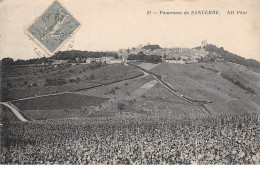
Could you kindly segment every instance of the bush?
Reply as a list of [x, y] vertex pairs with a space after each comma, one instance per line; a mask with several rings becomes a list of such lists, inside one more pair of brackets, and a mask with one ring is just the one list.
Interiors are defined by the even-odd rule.
[[24, 81], [23, 84], [24, 86], [28, 85], [28, 81]]
[[122, 110], [126, 108], [126, 105], [123, 103], [117, 103], [117, 108], [118, 110]]
[[8, 89], [9, 88], [13, 88], [13, 84], [9, 82], [7, 84]]
[[255, 94], [255, 91], [250, 87], [248, 87], [247, 90], [249, 93]]
[[147, 97], [143, 94], [142, 96], [141, 94], [141, 98], [145, 98]]
[[68, 82], [70, 83], [74, 83], [77, 82], [73, 79], [69, 79]]
[[81, 80], [78, 76], [75, 81], [76, 81], [76, 83], [82, 82], [81, 81]]
[[111, 94], [115, 94], [115, 89], [112, 89], [110, 92]]
[[46, 84], [45, 82], [44, 86], [60, 86], [68, 83], [65, 79], [61, 78], [57, 79], [46, 79]]
[[202, 68], [204, 69], [206, 68], [202, 65], [198, 65]]
[[94, 80], [95, 78], [93, 72], [89, 78], [90, 80]]

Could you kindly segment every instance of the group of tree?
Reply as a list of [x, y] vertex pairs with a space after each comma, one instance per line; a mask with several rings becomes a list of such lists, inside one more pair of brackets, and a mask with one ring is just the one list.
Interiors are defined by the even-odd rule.
[[4, 66], [11, 66], [24, 65], [39, 64], [49, 64], [52, 62], [47, 58], [46, 57], [38, 58], [29, 59], [27, 60], [19, 59], [15, 61], [12, 58], [8, 57], [7, 58], [3, 58], [1, 61], [1, 65]]
[[146, 45], [142, 48], [146, 50], [151, 50], [152, 51], [158, 49], [163, 49], [158, 45]]
[[[218, 56], [223, 57], [224, 60], [228, 62], [232, 62], [235, 63], [249, 67], [251, 67], [255, 68], [260, 69], [260, 62], [253, 59], [247, 59], [238, 55], [234, 54], [230, 52], [229, 52], [222, 47], [218, 48], [218, 47], [212, 44], [208, 44], [208, 45], [204, 47], [205, 50], [211, 53], [215, 52], [216, 54], [217, 52]], [[200, 47], [196, 47], [196, 49], [200, 49]]]
[[128, 60], [136, 60], [140, 61], [145, 62], [157, 63], [162, 62], [162, 58], [161, 60], [162, 57], [158, 55], [145, 55], [142, 51], [137, 54], [130, 54], [128, 58]]
[[51, 58], [51, 59], [60, 60], [72, 60], [81, 59], [92, 58], [109, 57], [114, 57], [116, 60], [119, 57], [117, 53], [113, 52], [98, 52], [86, 51], [72, 50], [70, 51], [60, 51], [54, 54]]
[[53, 78], [55, 79], [46, 79], [46, 84], [45, 82], [44, 86], [59, 86], [69, 83], [65, 80], [67, 79], [61, 78], [57, 78], [59, 79]]
[[81, 80], [78, 76], [76, 79], [70, 78], [72, 79], [68, 79], [68, 82], [71, 83], [77, 83], [81, 82]]
[[41, 64], [50, 64], [55, 60], [67, 60], [70, 62], [77, 62], [76, 59], [81, 60], [88, 58], [92, 58], [109, 57], [113, 57], [116, 59], [120, 58], [119, 57], [117, 53], [113, 52], [98, 52], [86, 51], [72, 50], [70, 51], [60, 51], [56, 53], [49, 58], [44, 57], [40, 58], [36, 58], [25, 60], [22, 59], [14, 60], [11, 58], [10, 57], [4, 58], [1, 60], [0, 61], [1, 66], [13, 66], [22, 65]]

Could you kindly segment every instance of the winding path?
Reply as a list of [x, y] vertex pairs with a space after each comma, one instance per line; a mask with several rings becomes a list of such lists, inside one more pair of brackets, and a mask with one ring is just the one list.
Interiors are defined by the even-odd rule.
[[0, 104], [5, 106], [9, 108], [18, 119], [23, 122], [28, 122], [28, 120], [23, 117], [22, 113], [16, 106], [9, 102], [0, 102]]
[[163, 87], [173, 94], [185, 101], [191, 104], [196, 106], [202, 110], [205, 114], [209, 115], [213, 114], [207, 108], [204, 104], [211, 103], [211, 102], [196, 100], [190, 98], [178, 92], [170, 86], [170, 85], [158, 78], [159, 76], [154, 74], [154, 73], [147, 71], [144, 69], [135, 65], [128, 63], [123, 63], [128, 66], [129, 65], [140, 71], [142, 71], [144, 74], [153, 76]]

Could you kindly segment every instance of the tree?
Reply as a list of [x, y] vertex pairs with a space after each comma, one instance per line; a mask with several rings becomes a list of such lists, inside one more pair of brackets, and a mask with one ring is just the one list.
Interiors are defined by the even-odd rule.
[[92, 73], [89, 79], [92, 80], [96, 79], [95, 78], [93, 73]]
[[28, 85], [28, 81], [24, 81], [23, 85], [26, 85], [24, 86]]
[[76, 83], [79, 83], [81, 80], [78, 76], [76, 79]]
[[7, 85], [8, 88], [13, 88], [13, 87], [12, 83], [8, 82]]
[[127, 106], [125, 104], [121, 103], [117, 103], [117, 106], [118, 110], [122, 110]]
[[2, 61], [2, 66], [9, 66], [14, 65], [14, 60], [12, 58], [6, 57], [8, 58], [3, 58]]

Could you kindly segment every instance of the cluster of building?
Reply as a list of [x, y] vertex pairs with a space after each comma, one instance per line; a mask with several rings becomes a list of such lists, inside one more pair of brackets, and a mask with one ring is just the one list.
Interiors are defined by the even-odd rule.
[[[74, 64], [79, 63], [83, 64], [86, 63], [84, 64], [98, 63], [102, 63], [103, 65], [108, 64], [114, 64], [121, 63], [123, 62], [122, 58], [120, 59], [116, 59], [113, 57], [101, 57], [99, 58], [88, 58], [77, 60], [76, 58], [76, 63]], [[61, 65], [66, 63], [70, 63], [69, 62], [68, 60], [53, 60], [55, 61], [51, 64], [55, 66]]]
[[141, 52], [146, 55], [155, 55], [162, 56], [162, 58], [164, 62], [175, 63], [191, 63], [196, 62], [200, 59], [208, 55], [208, 53], [204, 48], [206, 45], [207, 47], [207, 40], [203, 40], [201, 43], [201, 47], [200, 49], [192, 48], [191, 49], [187, 48], [178, 48], [180, 47], [172, 48], [160, 48], [152, 50], [150, 49], [145, 49], [140, 45], [136, 47], [129, 49], [120, 49], [118, 52], [118, 56], [124, 60], [122, 61], [126, 61], [128, 56], [131, 54], [137, 54]]
[[[98, 58], [94, 58], [76, 59], [77, 63], [84, 63], [88, 64], [98, 62], [104, 64], [113, 64], [125, 62], [130, 54], [137, 54], [141, 52], [146, 55], [157, 55], [162, 57], [163, 62], [174, 63], [191, 63], [198, 62], [198, 60], [208, 55], [208, 52], [203, 48], [208, 45], [207, 44], [207, 40], [203, 40], [201, 43], [201, 48], [190, 48], [192, 49], [186, 48], [178, 48], [180, 47], [172, 48], [165, 48], [149, 49], [145, 48], [144, 49], [142, 45], [139, 45], [130, 49], [119, 49], [118, 54], [119, 58], [117, 60], [113, 57], [108, 57], [106, 56]], [[68, 60], [57, 60], [52, 63], [55, 65], [57, 65], [68, 62]], [[146, 45], [150, 45], [149, 43]]]

